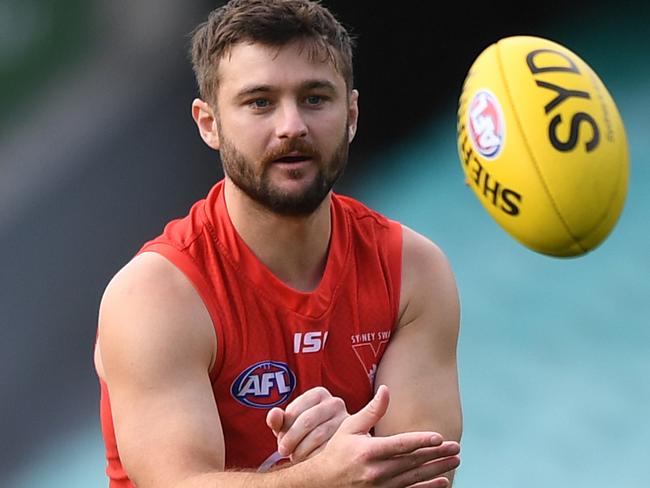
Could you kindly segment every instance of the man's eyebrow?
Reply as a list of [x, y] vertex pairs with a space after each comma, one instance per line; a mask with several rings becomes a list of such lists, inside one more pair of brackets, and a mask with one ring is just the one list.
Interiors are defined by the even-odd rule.
[[[239, 98], [244, 98], [248, 96], [273, 92], [275, 90], [273, 86], [268, 84], [253, 84], [251, 85], [245, 86], [237, 92], [236, 97]], [[315, 79], [311, 80], [307, 80], [300, 85], [300, 88], [304, 90], [319, 89], [325, 89], [332, 92], [336, 91], [336, 86], [331, 81], [324, 79]]]
[[316, 79], [314, 80], [310, 80], [306, 82], [301, 85], [306, 89], [319, 89], [323, 88], [327, 89], [331, 91], [336, 91], [336, 87], [331, 81], [323, 79]]
[[238, 91], [236, 96], [239, 98], [244, 97], [255, 94], [263, 93], [267, 93], [272, 91], [272, 87], [270, 85], [262, 84], [254, 84], [256, 85], [251, 85], [243, 87], [242, 89]]

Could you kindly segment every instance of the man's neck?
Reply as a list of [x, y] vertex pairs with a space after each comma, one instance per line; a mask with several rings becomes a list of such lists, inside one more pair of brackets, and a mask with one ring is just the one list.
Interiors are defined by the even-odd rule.
[[289, 286], [300, 291], [312, 291], [319, 285], [327, 260], [331, 232], [330, 195], [328, 195], [314, 213], [306, 217], [289, 217], [276, 214], [255, 202], [226, 178], [224, 187], [226, 204], [231, 221], [239, 235], [259, 260], [270, 269], [275, 276]]

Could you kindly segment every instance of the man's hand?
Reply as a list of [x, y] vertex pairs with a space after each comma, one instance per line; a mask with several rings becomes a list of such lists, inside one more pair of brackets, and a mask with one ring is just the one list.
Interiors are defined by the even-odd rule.
[[420, 488], [448, 488], [451, 482], [442, 474], [452, 471], [460, 464], [460, 445], [453, 441], [444, 441], [440, 434], [433, 432], [407, 432], [384, 437], [373, 437], [368, 434], [373, 426], [383, 417], [388, 407], [389, 400], [388, 387], [381, 385], [374, 398], [361, 410], [345, 419], [335, 433], [318, 454], [305, 462], [316, 480], [337, 480], [337, 486], [408, 487], [416, 484]]
[[325, 387], [315, 387], [305, 392], [290, 403], [285, 410], [276, 407], [269, 411], [266, 418], [267, 424], [277, 438], [279, 453], [284, 456], [289, 456], [293, 463], [299, 462], [309, 458], [321, 451], [345, 419], [349, 416], [344, 401], [340, 398], [332, 396]]

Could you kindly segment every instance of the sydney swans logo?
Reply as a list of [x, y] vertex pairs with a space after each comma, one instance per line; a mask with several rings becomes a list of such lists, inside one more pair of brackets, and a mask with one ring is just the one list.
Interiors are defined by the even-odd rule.
[[352, 347], [355, 353], [365, 370], [371, 385], [374, 385], [374, 381], [378, 363], [385, 350], [390, 338], [391, 331], [378, 331], [359, 334], [355, 334], [351, 336]]

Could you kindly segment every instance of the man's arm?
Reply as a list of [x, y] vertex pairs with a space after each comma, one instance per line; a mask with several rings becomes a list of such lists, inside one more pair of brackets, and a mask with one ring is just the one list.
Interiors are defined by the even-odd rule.
[[[375, 435], [382, 436], [403, 432], [426, 430], [438, 431], [446, 440], [460, 441], [462, 430], [462, 416], [457, 367], [457, 344], [459, 331], [460, 309], [457, 289], [452, 271], [445, 256], [437, 246], [411, 229], [403, 227], [403, 265], [399, 323], [378, 368], [376, 384], [387, 384], [391, 393], [391, 402], [387, 414], [375, 425]], [[453, 481], [453, 471], [445, 475]]]
[[[311, 458], [283, 469], [266, 473], [225, 471], [225, 450], [223, 433], [209, 378], [209, 371], [216, 354], [216, 339], [209, 315], [197, 293], [183, 274], [163, 257], [152, 252], [137, 257], [111, 281], [102, 299], [96, 360], [98, 374], [105, 380], [108, 387], [120, 459], [131, 480], [140, 488], [262, 487], [405, 486], [431, 478], [429, 461], [450, 455], [454, 450], [443, 444], [440, 436], [430, 431], [414, 432], [378, 439], [368, 436], [368, 432], [385, 413], [388, 403], [388, 390], [382, 388], [370, 403], [354, 415], [347, 417], [324, 449]], [[420, 485], [432, 488], [446, 486], [438, 482]]]
[[107, 383], [120, 458], [131, 480], [139, 486], [180, 486], [190, 475], [224, 469], [224, 440], [208, 373], [215, 354], [215, 337], [207, 310], [183, 274], [163, 257], [152, 252], [139, 255], [115, 276], [105, 291], [100, 308], [98, 344], [96, 362], [99, 375]]

